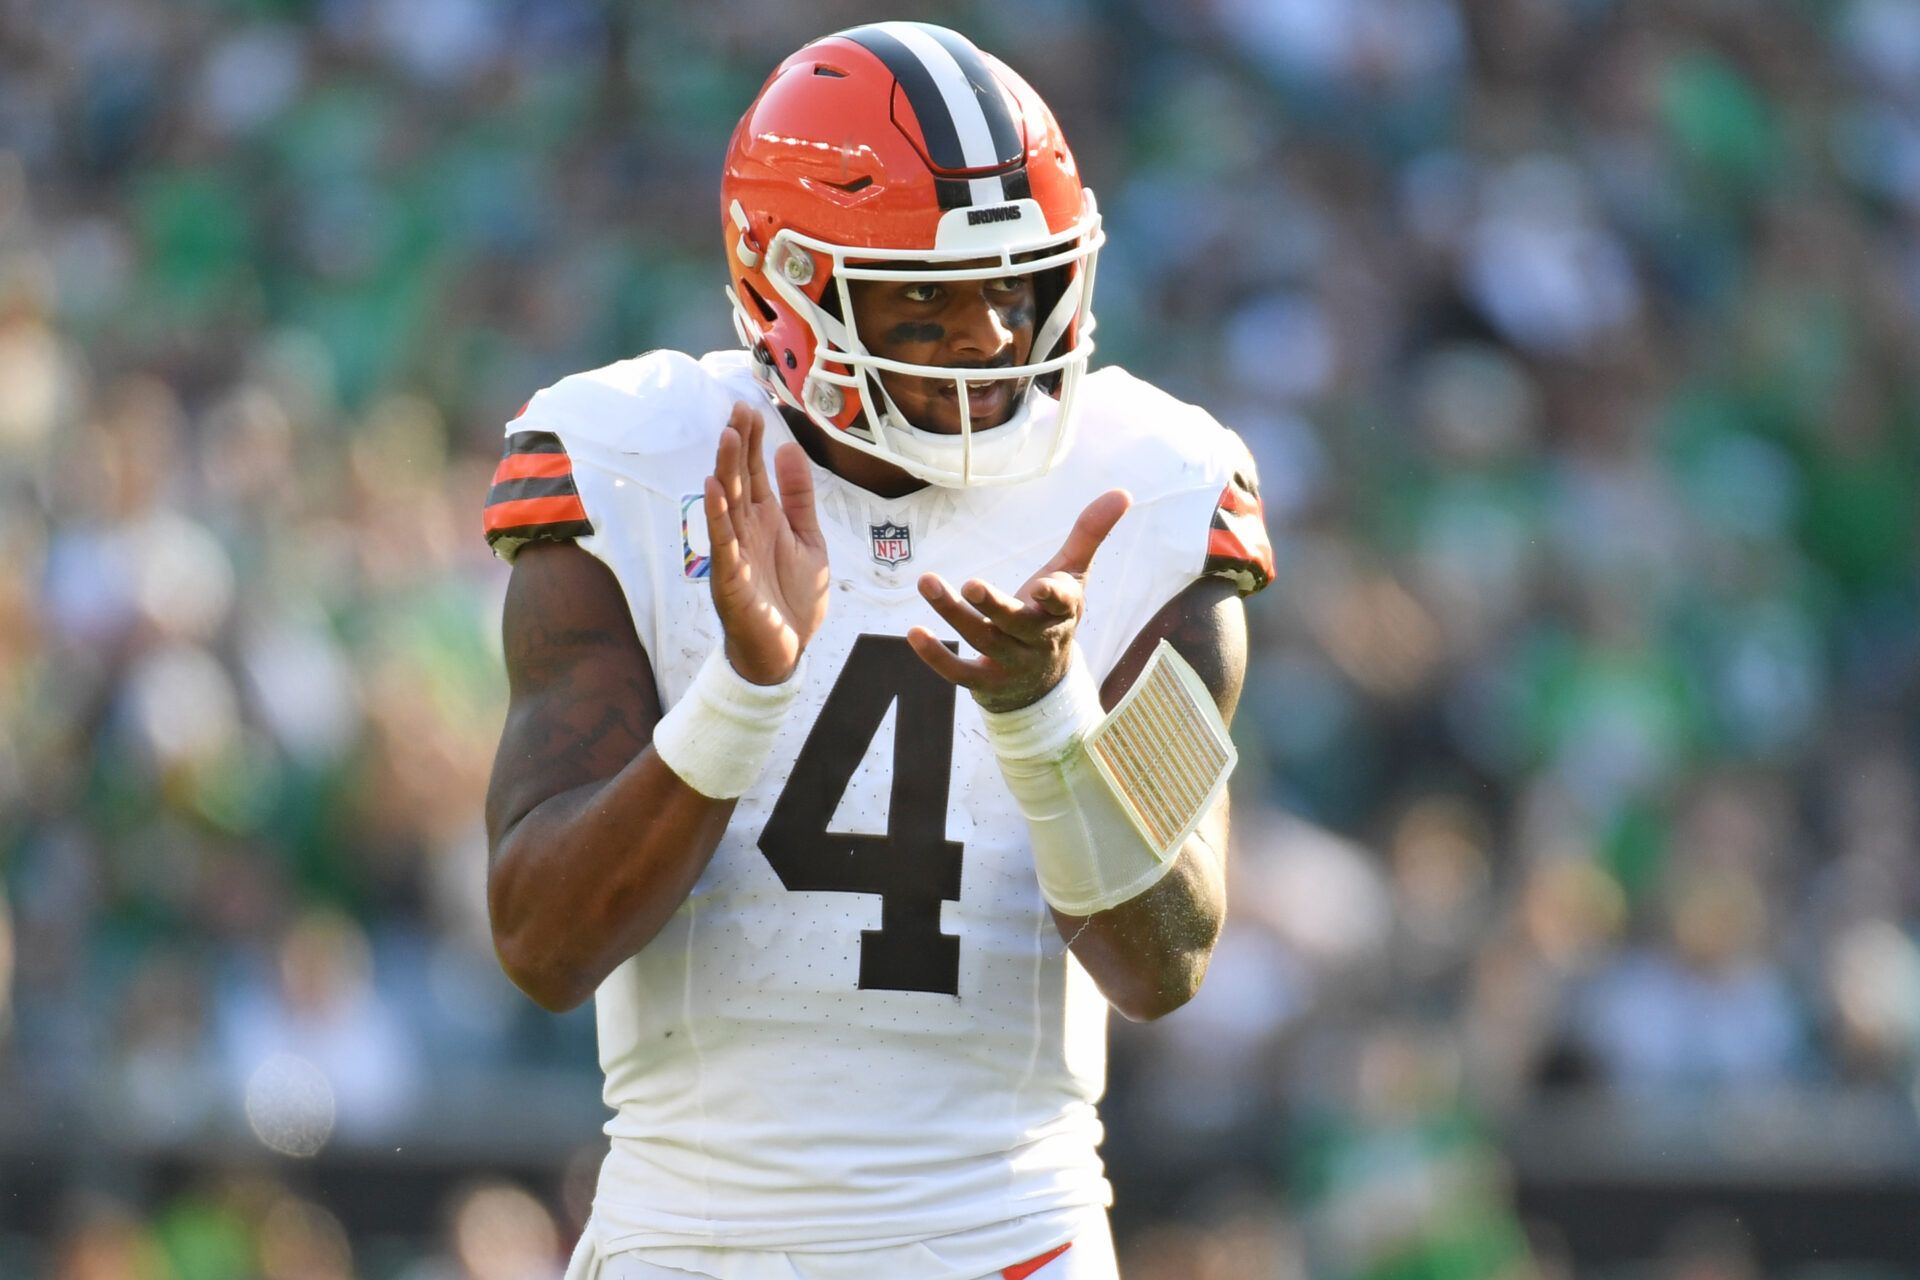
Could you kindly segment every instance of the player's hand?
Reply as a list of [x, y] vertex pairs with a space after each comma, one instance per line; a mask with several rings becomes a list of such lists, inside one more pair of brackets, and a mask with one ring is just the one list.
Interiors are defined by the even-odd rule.
[[983, 709], [999, 712], [1031, 705], [1058, 684], [1069, 667], [1072, 640], [1084, 608], [1084, 583], [1095, 553], [1132, 502], [1127, 491], [1115, 489], [1100, 495], [1083, 510], [1059, 551], [1010, 597], [984, 580], [969, 579], [957, 592], [937, 574], [924, 574], [917, 583], [921, 594], [980, 656], [966, 659], [950, 651], [927, 629], [915, 626], [906, 636], [913, 650], [941, 676], [970, 690]]
[[773, 461], [780, 489], [776, 497], [763, 452], [764, 421], [758, 409], [736, 402], [718, 443], [714, 471], [705, 481], [704, 507], [711, 545], [709, 576], [714, 603], [723, 625], [727, 658], [741, 677], [758, 684], [777, 684], [790, 677], [805, 647], [825, 619], [829, 581], [826, 546], [817, 521], [812, 478], [806, 453], [795, 443], [783, 444]]

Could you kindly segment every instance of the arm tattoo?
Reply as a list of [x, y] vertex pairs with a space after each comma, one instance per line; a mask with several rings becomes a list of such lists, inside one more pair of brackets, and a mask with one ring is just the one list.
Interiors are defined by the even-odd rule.
[[636, 725], [625, 708], [611, 705], [603, 707], [595, 720], [582, 728], [568, 713], [576, 708], [563, 708], [551, 713], [534, 712], [526, 726], [527, 753], [539, 774], [561, 789], [602, 779], [625, 765], [651, 738]]
[[551, 629], [542, 627], [536, 629], [540, 634], [540, 642], [549, 645], [576, 647], [606, 647], [616, 643], [616, 639], [610, 630], [591, 628], [577, 628]]
[[1166, 639], [1195, 670], [1219, 707], [1224, 720], [1231, 722], [1240, 693], [1245, 669], [1246, 645], [1244, 616], [1234, 586], [1219, 578], [1204, 578], [1194, 582], [1159, 610], [1111, 673], [1102, 689], [1102, 700], [1110, 708], [1140, 674], [1159, 639]]
[[634, 632], [624, 597], [609, 571], [574, 548], [549, 552], [535, 572], [517, 564], [504, 619], [503, 644], [510, 685], [510, 704], [489, 796], [490, 827], [498, 833], [554, 795], [615, 777], [648, 745], [659, 705], [646, 652]]
[[619, 640], [610, 630], [589, 628], [553, 628], [536, 624], [508, 634], [506, 645], [506, 657], [510, 674], [517, 674], [539, 685], [578, 659], [580, 650], [615, 647]]
[[1165, 637], [1190, 664], [1216, 700], [1224, 719], [1231, 721], [1241, 692], [1245, 665], [1244, 622], [1226, 615], [1228, 610], [1239, 610], [1237, 595], [1231, 585], [1220, 581], [1218, 587], [1209, 586], [1202, 595], [1225, 597], [1221, 599], [1196, 600], [1192, 607], [1181, 609]]

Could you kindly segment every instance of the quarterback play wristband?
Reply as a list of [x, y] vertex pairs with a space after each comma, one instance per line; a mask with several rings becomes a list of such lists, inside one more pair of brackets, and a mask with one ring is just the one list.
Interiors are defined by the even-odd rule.
[[1189, 835], [1218, 797], [1237, 758], [1217, 709], [1198, 675], [1164, 640], [1113, 713], [1103, 713], [1094, 681], [1076, 647], [1067, 676], [1035, 704], [1007, 713], [982, 712], [988, 737], [1031, 833], [1037, 874], [1046, 901], [1067, 915], [1088, 916], [1141, 895], [1166, 874]]
[[713, 799], [735, 799], [750, 788], [764, 770], [786, 712], [800, 688], [805, 662], [804, 656], [788, 679], [779, 685], [758, 685], [741, 677], [726, 658], [723, 647], [716, 647], [707, 657], [684, 696], [655, 725], [652, 738], [655, 755], [694, 790]]

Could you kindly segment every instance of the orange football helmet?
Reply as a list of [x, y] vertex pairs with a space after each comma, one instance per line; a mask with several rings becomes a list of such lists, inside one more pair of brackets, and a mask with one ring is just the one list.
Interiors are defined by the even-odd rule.
[[[776, 69], [733, 133], [720, 190], [735, 326], [774, 395], [844, 442], [938, 485], [1007, 483], [1039, 475], [1054, 463], [1069, 436], [1074, 392], [1093, 350], [1092, 284], [1103, 235], [1093, 193], [1081, 186], [1076, 165], [1051, 111], [1021, 78], [958, 33], [928, 23], [882, 22], [840, 32], [804, 46]], [[886, 359], [867, 352], [852, 321], [851, 280], [975, 279], [1034, 275], [1039, 318], [1027, 364], [996, 369], [955, 369]], [[958, 436], [925, 431], [906, 421], [874, 373], [884, 371], [954, 381], [962, 423]], [[1002, 425], [974, 430], [969, 411], [968, 383], [1013, 380], [1017, 408]]]

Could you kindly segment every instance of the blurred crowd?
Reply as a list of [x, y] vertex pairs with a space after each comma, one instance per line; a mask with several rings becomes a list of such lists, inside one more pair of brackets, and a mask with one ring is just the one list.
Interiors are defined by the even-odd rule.
[[42, 1274], [79, 1280], [171, 1280], [175, 1277], [287, 1277], [302, 1280], [353, 1280], [360, 1276], [387, 1275], [399, 1280], [533, 1280], [558, 1276], [558, 1260], [568, 1245], [548, 1208], [528, 1190], [501, 1180], [476, 1182], [450, 1196], [438, 1220], [414, 1240], [353, 1240], [336, 1215], [266, 1176], [251, 1175], [216, 1179], [171, 1198], [154, 1213], [140, 1213], [121, 1202], [91, 1194], [74, 1195], [64, 1213]]
[[[1137, 1157], [1187, 1197], [1119, 1207], [1130, 1279], [1566, 1275], [1566, 1253], [1518, 1212], [1506, 1137], [1561, 1098], [1602, 1095], [1657, 1104], [1841, 1090], [1920, 1098], [1920, 0], [1030, 0], [1008, 6], [957, 1], [924, 10], [1002, 55], [1053, 104], [1108, 220], [1098, 293], [1102, 355], [1209, 407], [1253, 446], [1281, 573], [1252, 606], [1254, 657], [1240, 719], [1231, 923], [1202, 996], [1163, 1025], [1118, 1028], [1108, 1116], [1117, 1176]], [[552, 0], [9, 0], [0, 4], [0, 756], [0, 1159], [80, 1133], [153, 1152], [249, 1133], [283, 1158], [387, 1141], [447, 1088], [545, 1069], [594, 1092], [591, 1017], [543, 1015], [499, 976], [486, 931], [480, 802], [504, 703], [497, 625], [506, 569], [489, 558], [477, 522], [505, 420], [535, 388], [642, 349], [729, 347], [715, 189], [727, 133], [769, 68], [810, 36], [891, 12], [854, 0], [671, 7]], [[467, 1186], [408, 1248], [368, 1246], [266, 1167], [175, 1187], [74, 1186], [55, 1221], [0, 1234], [0, 1266], [76, 1279], [555, 1276], [573, 1221], [557, 1185]], [[1680, 1233], [1649, 1276], [1755, 1276], [1748, 1241], [1707, 1228]]]

